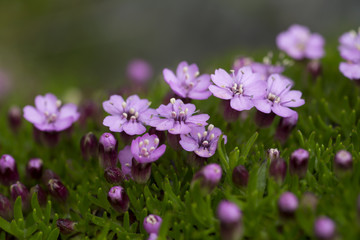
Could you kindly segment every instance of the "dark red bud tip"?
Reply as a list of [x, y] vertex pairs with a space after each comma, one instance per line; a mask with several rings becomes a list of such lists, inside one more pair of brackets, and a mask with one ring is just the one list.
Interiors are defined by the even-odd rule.
[[56, 223], [61, 233], [62, 234], [67, 235], [73, 233], [75, 230], [76, 222], [74, 222], [68, 219], [58, 219]]
[[120, 186], [114, 186], [109, 190], [107, 198], [109, 202], [114, 209], [120, 213], [123, 213], [127, 211], [129, 207], [129, 203], [130, 204], [128, 195], [126, 193], [124, 188]]
[[59, 201], [65, 202], [68, 197], [69, 193], [67, 189], [60, 180], [56, 179], [50, 179], [48, 182], [48, 188], [49, 192], [53, 197]]
[[278, 183], [282, 183], [284, 181], [286, 174], [287, 169], [287, 165], [285, 161], [281, 158], [277, 158], [271, 162], [269, 169], [269, 173]]
[[30, 159], [28, 163], [26, 168], [27, 172], [27, 175], [34, 179], [40, 179], [42, 177], [43, 165], [43, 161], [41, 159], [37, 158], [33, 159]]
[[88, 133], [81, 138], [80, 145], [82, 155], [85, 160], [90, 160], [88, 159], [93, 158], [97, 157], [98, 149], [98, 140], [96, 136], [92, 133]]
[[244, 165], [240, 165], [236, 167], [235, 167], [232, 174], [232, 180], [235, 185], [239, 187], [246, 187], [248, 183], [249, 175], [248, 171], [247, 170]]
[[109, 167], [105, 170], [104, 174], [104, 178], [105, 176], [106, 181], [112, 184], [116, 183], [118, 184], [123, 182], [125, 178], [125, 177], [121, 170], [117, 167]]
[[21, 109], [17, 106], [14, 106], [10, 108], [8, 114], [8, 122], [11, 129], [16, 134], [21, 126], [22, 120], [22, 113]]

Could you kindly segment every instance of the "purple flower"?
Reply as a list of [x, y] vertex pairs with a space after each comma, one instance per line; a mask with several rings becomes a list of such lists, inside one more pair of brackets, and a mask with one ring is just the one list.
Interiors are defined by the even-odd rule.
[[242, 233], [243, 233], [242, 220], [242, 213], [238, 206], [234, 203], [230, 202], [231, 201], [222, 200], [219, 204], [217, 208], [217, 216], [220, 221], [220, 231], [221, 239], [225, 239], [232, 240], [241, 239]]
[[140, 59], [137, 59], [130, 61], [127, 66], [127, 77], [131, 80], [137, 83], [144, 83], [148, 81], [152, 76], [153, 75], [153, 71], [151, 66], [147, 61]]
[[[217, 144], [220, 136], [222, 132], [219, 128], [214, 127], [214, 125], [210, 124], [206, 131], [205, 127], [197, 127], [192, 129], [190, 133], [181, 135], [180, 145], [182, 146], [184, 150], [191, 152], [195, 152], [198, 156], [206, 158], [213, 156], [217, 148]], [[225, 144], [227, 139], [224, 135]]]
[[56, 132], [62, 131], [68, 128], [75, 122], [79, 119], [80, 115], [75, 104], [68, 104], [62, 105], [61, 101], [57, 99], [55, 95], [49, 93], [44, 96], [38, 95], [35, 99], [35, 107], [31, 106], [25, 106], [23, 110], [25, 119], [33, 124], [38, 129], [41, 131], [51, 132], [55, 131]]
[[311, 34], [308, 28], [304, 26], [294, 24], [286, 31], [280, 33], [277, 37], [276, 42], [279, 49], [287, 53], [291, 57], [297, 60], [300, 60], [305, 58], [312, 59], [318, 59], [324, 56], [324, 44], [325, 42], [322, 36], [316, 33]]
[[145, 229], [147, 233], [152, 234], [150, 233], [158, 234], [159, 231], [161, 226], [162, 220], [162, 219], [160, 216], [151, 214], [144, 218], [143, 224], [144, 228]]
[[290, 90], [293, 84], [291, 81], [277, 74], [273, 74], [268, 78], [267, 83], [266, 93], [264, 95], [262, 99], [254, 100], [255, 107], [260, 111], [264, 113], [268, 114], [272, 112], [282, 117], [289, 117], [296, 113], [296, 112], [288, 107], [297, 107], [302, 106], [305, 102], [301, 97], [302, 93], [300, 92], [302, 91]]
[[360, 78], [360, 62], [358, 63], [341, 62], [339, 66], [339, 69], [344, 76], [352, 80], [359, 80]]
[[341, 57], [348, 61], [355, 63], [360, 63], [360, 32], [358, 33], [354, 31], [351, 31], [344, 33], [339, 39], [340, 44], [339, 49]]
[[108, 101], [103, 102], [103, 107], [105, 111], [112, 115], [106, 117], [103, 122], [103, 125], [109, 127], [110, 130], [114, 132], [120, 132], [124, 131], [127, 135], [138, 135], [144, 133], [147, 129], [143, 126], [146, 125], [150, 119], [151, 115], [155, 113], [155, 111], [149, 108], [149, 101], [146, 99], [140, 99], [137, 95], [133, 95], [127, 98], [126, 101], [119, 95], [112, 95]]
[[352, 169], [353, 163], [353, 159], [351, 153], [345, 150], [341, 150], [337, 152], [334, 159], [334, 167], [338, 170], [348, 170]]
[[164, 154], [166, 149], [166, 145], [164, 144], [160, 146], [159, 145], [159, 138], [155, 135], [149, 135], [147, 132], [146, 134], [133, 140], [131, 146], [131, 151], [133, 156], [136, 160], [137, 162], [142, 163], [149, 163], [153, 162], [157, 160]]
[[213, 163], [205, 166], [196, 173], [193, 178], [192, 182], [192, 186], [194, 186], [195, 182], [199, 181], [201, 191], [206, 195], [212, 192], [218, 184], [220, 182], [222, 175], [222, 171], [221, 166], [215, 163]]
[[119, 186], [115, 186], [111, 188], [108, 193], [107, 198], [109, 202], [114, 209], [120, 213], [124, 213], [129, 209], [130, 201], [128, 196], [123, 187]]
[[19, 176], [17, 168], [15, 159], [11, 156], [7, 154], [5, 154], [1, 156], [0, 161], [0, 183], [4, 185], [9, 185], [19, 180]]
[[238, 70], [235, 75], [234, 71], [232, 75], [228, 74], [225, 70], [221, 69], [216, 70], [214, 74], [210, 76], [215, 85], [209, 86], [209, 89], [213, 94], [216, 97], [227, 100], [230, 100], [230, 106], [234, 109], [238, 111], [248, 110], [255, 106], [254, 105], [253, 100], [262, 98], [265, 94], [266, 82], [261, 80], [261, 76], [257, 73], [253, 73], [250, 67], [243, 67]]
[[165, 80], [176, 94], [182, 98], [187, 98], [200, 100], [207, 99], [212, 94], [208, 90], [210, 83], [210, 78], [208, 74], [204, 74], [199, 76], [199, 70], [197, 65], [195, 64], [188, 65], [188, 64], [185, 60], [179, 64], [177, 68], [176, 75], [170, 70], [165, 68], [163, 71], [163, 75]]
[[278, 201], [278, 206], [280, 214], [284, 216], [285, 217], [292, 217], [297, 209], [299, 204], [298, 201], [297, 197], [292, 193], [290, 192], [284, 192], [280, 197]]
[[131, 172], [133, 155], [131, 151], [131, 146], [126, 146], [120, 151], [118, 156], [121, 166], [122, 173], [128, 178], [132, 178]]
[[156, 130], [163, 131], [167, 130], [172, 134], [186, 134], [191, 132], [191, 128], [199, 126], [207, 125], [207, 120], [211, 117], [206, 114], [202, 114], [194, 115], [196, 112], [196, 108], [194, 104], [184, 104], [182, 100], [171, 98], [169, 105], [160, 105], [156, 110], [157, 114], [152, 117], [153, 118], [149, 125], [156, 127]]
[[336, 226], [333, 220], [327, 217], [324, 216], [322, 217], [317, 218], [314, 224], [314, 232], [317, 239], [326, 240], [330, 240], [334, 238], [336, 229]]

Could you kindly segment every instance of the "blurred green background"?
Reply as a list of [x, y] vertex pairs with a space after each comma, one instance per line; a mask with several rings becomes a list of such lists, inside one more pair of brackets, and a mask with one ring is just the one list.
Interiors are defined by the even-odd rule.
[[128, 61], [135, 58], [144, 58], [152, 63], [156, 76], [160, 76], [163, 67], [174, 68], [179, 61], [184, 60], [197, 63], [202, 67], [211, 65], [219, 57], [249, 53], [258, 49], [267, 51], [275, 49], [275, 38], [278, 33], [286, 29], [293, 23], [297, 23], [309, 26], [312, 31], [321, 33], [327, 40], [336, 46], [338, 36], [348, 30], [357, 28], [360, 21], [360, 1], [310, 0], [282, 0], [276, 1], [260, 0], [256, 1], [214, 0], [184, 0], [180, 1], [160, 0], [125, 0], [121, 1], [109, 0], [98, 1], [92, 0], [40, 0], [30, 1], [0, 0], [0, 75], [6, 76], [10, 83], [0, 85], [3, 97], [7, 94], [18, 96], [24, 95], [33, 100], [34, 95], [50, 91], [57, 92], [66, 88], [81, 88], [83, 92], [91, 93], [94, 89], [110, 89], [118, 87], [124, 83], [126, 66]]

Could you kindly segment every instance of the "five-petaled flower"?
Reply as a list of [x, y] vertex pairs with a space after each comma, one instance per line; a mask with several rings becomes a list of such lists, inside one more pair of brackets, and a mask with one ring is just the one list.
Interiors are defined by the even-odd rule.
[[159, 138], [154, 134], [155, 135], [150, 135], [147, 133], [142, 136], [138, 137], [134, 140], [132, 141], [131, 146], [131, 151], [133, 156], [139, 164], [140, 163], [149, 163], [153, 162], [157, 160], [164, 154], [166, 149], [166, 145], [164, 144], [163, 143], [160, 147], [159, 144]]
[[253, 100], [261, 98], [265, 93], [266, 85], [265, 81], [261, 80], [261, 76], [257, 73], [253, 73], [250, 67], [246, 66], [239, 69], [236, 74], [233, 71], [232, 75], [228, 74], [225, 70], [221, 69], [216, 70], [214, 74], [210, 76], [215, 85], [209, 86], [209, 89], [213, 94], [216, 97], [227, 100], [230, 100], [230, 107], [238, 111], [249, 110], [254, 106]]
[[302, 93], [300, 92], [302, 91], [290, 90], [293, 84], [293, 82], [286, 78], [280, 75], [276, 74], [271, 74], [267, 81], [266, 93], [262, 99], [254, 100], [255, 107], [260, 111], [267, 114], [273, 112], [278, 115], [282, 117], [289, 117], [296, 113], [296, 112], [288, 107], [297, 107], [302, 106], [305, 102], [301, 97]]
[[149, 107], [150, 102], [146, 99], [140, 99], [137, 95], [133, 95], [127, 98], [126, 101], [119, 95], [112, 95], [109, 100], [103, 102], [103, 107], [105, 111], [112, 115], [106, 117], [103, 122], [104, 125], [108, 127], [111, 131], [116, 132], [120, 132], [124, 131], [127, 135], [138, 135], [144, 133], [147, 129], [143, 126], [149, 123], [150, 117], [154, 114], [154, 110]]
[[62, 131], [70, 127], [73, 123], [79, 119], [80, 115], [75, 104], [68, 104], [62, 105], [61, 101], [57, 99], [55, 95], [49, 93], [44, 96], [38, 95], [35, 99], [35, 107], [31, 106], [25, 106], [23, 110], [25, 119], [34, 124], [35, 127], [41, 131], [52, 132], [57, 132]]
[[149, 124], [154, 127], [159, 131], [164, 131], [168, 130], [172, 134], [186, 134], [190, 132], [193, 127], [202, 126], [207, 125], [207, 120], [211, 117], [207, 114], [200, 114], [194, 115], [196, 112], [196, 108], [194, 104], [184, 104], [182, 100], [178, 99], [172, 98], [168, 105], [160, 105], [156, 110], [157, 114], [153, 116]]
[[[217, 144], [220, 136], [222, 132], [219, 128], [214, 127], [214, 125], [210, 124], [206, 131], [205, 127], [199, 127], [193, 128], [189, 134], [182, 134], [180, 142], [179, 142], [183, 149], [190, 152], [195, 152], [198, 156], [206, 158], [213, 156], [217, 148]], [[225, 135], [224, 137], [225, 144], [227, 139]]]
[[166, 68], [163, 71], [164, 80], [168, 83], [171, 88], [179, 97], [183, 98], [187, 98], [200, 100], [207, 99], [212, 94], [207, 90], [210, 84], [210, 75], [206, 74], [199, 75], [199, 70], [197, 65], [195, 64], [188, 65], [188, 64], [185, 60], [178, 65], [176, 72], [176, 75], [170, 70]]
[[325, 41], [321, 35], [317, 33], [311, 33], [307, 27], [295, 24], [291, 26], [287, 31], [280, 33], [277, 37], [276, 42], [279, 49], [287, 53], [291, 57], [297, 60], [300, 60], [305, 58], [312, 59], [320, 59], [324, 54], [324, 45]]
[[354, 31], [349, 31], [351, 32], [344, 33], [339, 39], [340, 44], [339, 48], [340, 54], [347, 62], [341, 62], [339, 66], [339, 70], [343, 73], [343, 75], [350, 79], [355, 80], [359, 80], [360, 78], [360, 30], [358, 33]]

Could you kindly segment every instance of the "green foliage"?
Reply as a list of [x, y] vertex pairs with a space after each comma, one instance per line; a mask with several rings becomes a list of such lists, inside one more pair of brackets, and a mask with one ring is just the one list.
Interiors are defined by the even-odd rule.
[[[273, 138], [279, 119], [278, 116], [270, 127], [265, 129], [258, 128], [253, 121], [255, 111], [251, 110], [248, 117], [229, 124], [223, 118], [219, 100], [213, 97], [205, 101], [194, 101], [197, 107], [211, 116], [210, 123], [222, 129], [227, 138], [227, 145], [221, 137], [216, 154], [207, 161], [221, 164], [223, 171], [223, 177], [218, 187], [210, 194], [204, 196], [198, 183], [190, 186], [193, 174], [200, 169], [193, 167], [187, 162], [191, 155], [184, 151], [176, 151], [168, 147], [164, 156], [152, 165], [152, 177], [146, 185], [140, 185], [128, 180], [123, 184], [130, 199], [130, 210], [124, 214], [120, 214], [111, 207], [107, 200], [107, 192], [113, 186], [106, 182], [96, 159], [86, 161], [82, 159], [79, 147], [80, 138], [90, 130], [98, 136], [108, 130], [98, 122], [89, 121], [86, 126], [76, 125], [71, 136], [64, 136], [58, 146], [51, 148], [37, 144], [32, 137], [32, 127], [25, 121], [19, 134], [14, 134], [8, 129], [5, 116], [7, 108], [3, 106], [0, 121], [0, 138], [1, 154], [12, 154], [17, 162], [21, 180], [31, 187], [37, 182], [32, 180], [25, 181], [25, 167], [28, 160], [33, 157], [39, 157], [43, 159], [45, 167], [53, 170], [59, 175], [70, 192], [70, 196], [66, 203], [61, 203], [49, 197], [47, 204], [41, 208], [36, 195], [32, 196], [30, 210], [23, 212], [21, 198], [16, 199], [14, 206], [14, 218], [10, 222], [0, 217], [0, 226], [4, 231], [0, 233], [0, 239], [5, 239], [5, 232], [19, 239], [58, 239], [59, 230], [56, 226], [56, 219], [65, 218], [77, 222], [76, 231], [69, 235], [61, 235], [61, 239], [145, 239], [148, 235], [143, 228], [143, 219], [150, 213], [162, 216], [163, 220], [158, 239], [219, 239], [219, 223], [216, 217], [216, 208], [221, 199], [227, 199], [239, 205], [243, 212], [244, 236], [249, 239], [307, 239], [313, 237], [313, 224], [316, 216], [327, 215], [336, 222], [339, 235], [344, 239], [358, 239], [360, 235], [356, 203], [360, 188], [360, 120], [360, 91], [354, 82], [344, 78], [338, 71], [339, 56], [333, 54], [334, 49], [328, 49], [328, 54], [323, 60], [323, 75], [314, 80], [306, 71], [306, 65], [298, 62], [284, 73], [295, 81], [294, 89], [302, 90], [306, 104], [298, 109], [299, 121], [287, 142], [283, 145]], [[266, 159], [266, 150], [270, 148], [278, 148], [283, 158], [288, 162], [291, 152], [298, 148], [307, 149], [310, 153], [309, 167], [305, 179], [299, 179], [288, 174], [283, 183], [279, 184], [268, 176], [269, 163]], [[315, 211], [299, 208], [294, 219], [285, 221], [280, 218], [277, 209], [277, 201], [280, 194], [285, 191], [291, 191], [301, 199], [304, 192], [312, 192], [319, 198], [318, 206]], [[354, 156], [353, 172], [340, 176], [334, 173], [333, 161], [335, 153], [342, 149], [346, 149]], [[169, 88], [162, 80], [148, 88], [148, 94], [139, 94], [150, 99], [154, 108], [161, 103]], [[250, 176], [247, 188], [237, 188], [232, 182], [232, 170], [239, 164], [245, 165], [249, 172]], [[117, 135], [121, 148], [128, 144]], [[1, 187], [2, 193], [8, 194], [6, 187]]]

